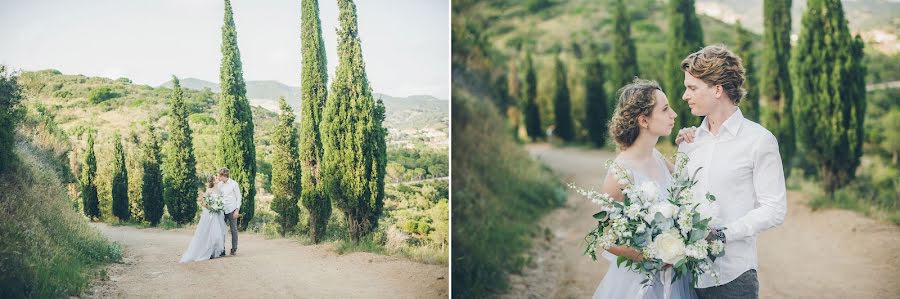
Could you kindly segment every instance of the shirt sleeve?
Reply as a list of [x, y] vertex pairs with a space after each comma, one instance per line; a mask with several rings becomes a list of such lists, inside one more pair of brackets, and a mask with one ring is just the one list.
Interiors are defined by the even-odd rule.
[[725, 232], [726, 241], [739, 240], [754, 236], [768, 229], [783, 224], [787, 209], [785, 180], [777, 141], [772, 133], [768, 133], [757, 145], [754, 156], [753, 182], [758, 206], [743, 216], [727, 224]]

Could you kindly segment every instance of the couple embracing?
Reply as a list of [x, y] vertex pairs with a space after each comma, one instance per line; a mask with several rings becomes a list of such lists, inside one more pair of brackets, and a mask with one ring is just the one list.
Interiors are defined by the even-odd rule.
[[236, 255], [238, 242], [237, 227], [237, 221], [241, 204], [241, 195], [239, 184], [230, 178], [230, 172], [226, 167], [218, 171], [218, 175], [208, 177], [205, 185], [206, 190], [197, 202], [202, 208], [201, 216], [193, 237], [187, 250], [181, 257], [180, 263], [202, 261], [225, 256], [225, 243], [226, 225], [230, 227], [231, 239], [231, 255]]
[[[699, 127], [682, 129], [676, 139], [678, 150], [689, 158], [686, 170], [690, 173], [697, 171], [696, 197], [709, 192], [717, 197], [718, 213], [706, 238], [725, 242], [725, 254], [714, 261], [711, 268], [719, 275], [717, 280], [708, 273], [701, 275], [697, 282], [686, 276], [677, 280], [667, 289], [658, 276], [650, 287], [642, 289], [644, 276], [614, 263], [618, 256], [637, 261], [643, 258], [642, 253], [632, 247], [612, 246], [602, 255], [613, 262], [594, 294], [595, 298], [758, 298], [757, 259], [756, 237], [762, 232], [783, 223], [786, 212], [786, 192], [782, 164], [777, 141], [773, 134], [759, 124], [744, 118], [738, 106], [745, 93], [742, 87], [745, 77], [741, 59], [721, 45], [713, 45], [689, 55], [681, 62], [686, 90], [679, 100], [685, 100], [693, 116], [680, 117], [705, 117]], [[669, 105], [669, 99], [656, 82], [638, 79], [620, 89], [617, 105], [608, 130], [620, 149], [613, 163], [629, 172], [638, 183], [654, 182], [661, 194], [667, 194], [672, 181], [673, 164], [654, 148], [659, 138], [670, 135], [678, 116]], [[600, 190], [617, 200], [623, 200], [622, 187], [610, 170]]]

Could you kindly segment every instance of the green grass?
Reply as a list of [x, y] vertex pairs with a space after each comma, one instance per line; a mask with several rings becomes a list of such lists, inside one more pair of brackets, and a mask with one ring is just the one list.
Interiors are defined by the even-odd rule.
[[855, 180], [846, 186], [839, 188], [832, 194], [827, 194], [822, 187], [821, 183], [812, 178], [805, 178], [801, 170], [795, 169], [786, 182], [788, 189], [811, 195], [811, 199], [807, 204], [814, 210], [829, 209], [833, 208], [854, 211], [870, 218], [900, 226], [900, 198], [896, 195], [900, 193], [900, 181], [897, 177], [897, 169], [882, 161], [877, 161], [863, 167]]
[[77, 211], [73, 209], [65, 188], [54, 171], [45, 171], [50, 165], [21, 144], [17, 151], [21, 161], [12, 172], [0, 175], [0, 190], [16, 190], [16, 192], [0, 192], [0, 237], [0, 280], [0, 297], [35, 297], [39, 298], [77, 296], [84, 290], [103, 264], [120, 260], [122, 255], [121, 247], [107, 240]]

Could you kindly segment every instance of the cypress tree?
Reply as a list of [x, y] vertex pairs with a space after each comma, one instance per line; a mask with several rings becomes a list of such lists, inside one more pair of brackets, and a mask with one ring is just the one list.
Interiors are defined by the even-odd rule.
[[754, 64], [755, 55], [752, 48], [752, 44], [751, 33], [743, 28], [738, 20], [736, 25], [737, 39], [736, 55], [742, 58], [746, 76], [743, 87], [748, 92], [740, 103], [740, 107], [745, 118], [759, 123], [759, 98], [756, 72], [756, 68]]
[[169, 124], [169, 138], [164, 166], [164, 198], [168, 212], [177, 223], [184, 224], [193, 221], [197, 208], [197, 199], [196, 159], [193, 151], [192, 132], [188, 122], [188, 112], [183, 99], [183, 93], [178, 78], [173, 75], [173, 94]]
[[224, 23], [222, 29], [222, 43], [221, 47], [222, 57], [220, 68], [220, 118], [219, 122], [220, 136], [218, 154], [220, 164], [230, 170], [230, 178], [239, 184], [242, 197], [241, 206], [239, 212], [239, 226], [241, 230], [245, 229], [254, 215], [255, 209], [255, 193], [256, 163], [254, 137], [254, 127], [251, 108], [246, 95], [246, 88], [242, 72], [242, 66], [237, 41], [237, 35], [231, 7], [229, 0], [225, 0]]
[[20, 106], [21, 99], [22, 99], [16, 76], [8, 73], [5, 65], [0, 65], [0, 172], [4, 172], [10, 169], [11, 166], [17, 159], [14, 152], [15, 144], [15, 129], [22, 116], [22, 110]]
[[146, 220], [142, 202], [142, 185], [143, 181], [142, 160], [142, 154], [140, 151], [141, 143], [140, 138], [134, 127], [131, 126], [123, 144], [126, 157], [133, 157], [127, 160], [126, 169], [128, 173], [128, 195], [130, 216], [129, 217], [131, 221], [138, 223], [142, 222]]
[[[679, 100], [685, 91], [684, 83], [685, 73], [680, 69], [681, 61], [690, 54], [701, 49], [703, 45], [703, 34], [701, 24], [696, 14], [693, 0], [670, 0], [667, 8], [669, 31], [667, 40], [668, 50], [663, 68], [664, 72], [664, 83], [665, 93], [676, 100], [670, 103], [677, 114], [681, 116], [676, 119], [675, 133], [683, 127], [697, 126], [700, 122], [699, 118], [691, 116], [690, 109], [685, 101]], [[678, 134], [671, 134], [670, 138], [672, 142]]]
[[300, 180], [301, 174], [299, 162], [297, 129], [294, 124], [295, 118], [294, 113], [283, 97], [279, 101], [281, 113], [273, 134], [272, 163], [272, 191], [274, 198], [271, 204], [271, 209], [278, 214], [277, 220], [283, 236], [295, 226], [299, 218], [298, 204], [301, 188]]
[[88, 130], [88, 139], [83, 161], [82, 165], [81, 184], [81, 192], [84, 214], [92, 220], [100, 218], [99, 200], [96, 183], [95, 181], [97, 168], [94, 147], [94, 135], [93, 130]]
[[360, 237], [375, 228], [383, 206], [383, 182], [386, 157], [379, 156], [385, 154], [383, 119], [383, 108], [373, 100], [371, 88], [366, 75], [357, 25], [356, 6], [351, 0], [338, 0], [339, 9], [338, 50], [339, 60], [334, 80], [325, 107], [322, 121], [323, 165], [323, 180], [325, 191], [335, 204], [344, 214], [352, 239], [358, 242]]
[[506, 78], [506, 95], [509, 99], [506, 111], [508, 122], [511, 132], [511, 137], [518, 139], [518, 134], [521, 123], [521, 108], [523, 104], [520, 98], [520, 93], [521, 89], [520, 84], [517, 61], [515, 58], [508, 60], [508, 68]]
[[312, 241], [317, 244], [326, 233], [327, 224], [332, 212], [331, 200], [321, 192], [321, 174], [320, 170], [323, 154], [320, 126], [323, 109], [327, 99], [327, 63], [317, 0], [302, 0], [301, 27], [301, 50], [303, 57], [302, 61], [301, 94], [300, 162], [301, 172], [301, 201], [308, 213], [309, 234]]
[[632, 82], [635, 76], [639, 76], [637, 57], [635, 45], [631, 35], [631, 22], [626, 8], [622, 0], [616, 0], [613, 4], [613, 25], [614, 29], [612, 39], [612, 55], [611, 80], [615, 88], [619, 88]]
[[585, 106], [586, 116], [585, 122], [589, 135], [589, 140], [597, 147], [602, 147], [606, 144], [607, 130], [607, 124], [609, 116], [607, 109], [608, 105], [607, 100], [608, 98], [604, 87], [605, 75], [604, 66], [599, 56], [594, 47], [591, 47], [586, 56], [584, 81], [586, 92]]
[[141, 201], [145, 219], [155, 226], [158, 224], [163, 213], [163, 194], [162, 175], [160, 167], [161, 162], [159, 141], [152, 123], [148, 125], [148, 136], [143, 145], [143, 157], [141, 164], [143, 171], [141, 194]]
[[862, 42], [859, 36], [855, 39], [851, 37], [840, 0], [810, 0], [802, 20], [802, 28], [791, 61], [791, 77], [794, 93], [793, 113], [796, 118], [803, 117], [806, 121], [796, 123], [798, 143], [812, 161], [817, 161], [825, 189], [830, 194], [851, 181], [859, 164], [862, 153], [863, 123], [866, 105]]
[[571, 100], [569, 90], [567, 84], [567, 76], [565, 68], [562, 63], [561, 59], [557, 55], [554, 66], [556, 78], [555, 92], [553, 97], [555, 122], [556, 126], [554, 134], [558, 136], [565, 142], [574, 141], [575, 135], [574, 123], [572, 117]]
[[763, 39], [764, 45], [762, 69], [762, 74], [760, 82], [760, 98], [761, 106], [765, 108], [760, 111], [761, 124], [771, 131], [778, 140], [785, 173], [785, 176], [789, 175], [796, 150], [795, 131], [792, 110], [793, 92], [789, 65], [791, 53], [790, 35], [791, 23], [791, 0], [764, 0], [764, 28]]
[[525, 77], [522, 83], [521, 90], [521, 97], [524, 104], [524, 120], [527, 134], [533, 141], [543, 136], [543, 132], [541, 126], [540, 115], [537, 103], [537, 83], [536, 76], [533, 64], [532, 54], [529, 49], [526, 56], [524, 75]]
[[126, 221], [130, 219], [130, 210], [128, 198], [128, 181], [124, 149], [121, 140], [121, 136], [117, 130], [114, 135], [114, 155], [113, 172], [111, 185], [112, 201], [112, 211], [114, 215], [122, 221]]

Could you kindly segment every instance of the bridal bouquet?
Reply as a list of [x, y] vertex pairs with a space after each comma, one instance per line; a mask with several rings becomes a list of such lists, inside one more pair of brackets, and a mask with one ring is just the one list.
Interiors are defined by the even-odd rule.
[[215, 212], [223, 211], [224, 207], [223, 197], [219, 195], [208, 194], [203, 196], [203, 200], [206, 206], [210, 211]]
[[[616, 262], [620, 267], [624, 263], [626, 267], [645, 275], [644, 286], [649, 286], [657, 274], [663, 272], [666, 265], [672, 265], [665, 278], [667, 286], [682, 276], [691, 275], [695, 285], [700, 275], [711, 270], [712, 261], [724, 254], [724, 244], [718, 240], [710, 242], [706, 240], [710, 224], [718, 212], [718, 206], [714, 204], [715, 197], [709, 193], [696, 199], [692, 187], [697, 184], [696, 173], [689, 177], [686, 173], [687, 158], [683, 153], [675, 156], [676, 163], [672, 186], [667, 189], [669, 194], [665, 197], [659, 193], [659, 186], [651, 181], [637, 185], [628, 171], [612, 161], [607, 161], [607, 166], [623, 188], [624, 200], [620, 202], [611, 198], [608, 194], [585, 190], [570, 184], [580, 194], [585, 196], [600, 206], [600, 211], [592, 216], [597, 220], [597, 227], [589, 232], [585, 238], [588, 243], [584, 253], [596, 260], [596, 248], [599, 244], [604, 250], [616, 245], [631, 247], [641, 252], [643, 260], [639, 262], [620, 256]], [[718, 274], [713, 270], [711, 275], [718, 280]]]

